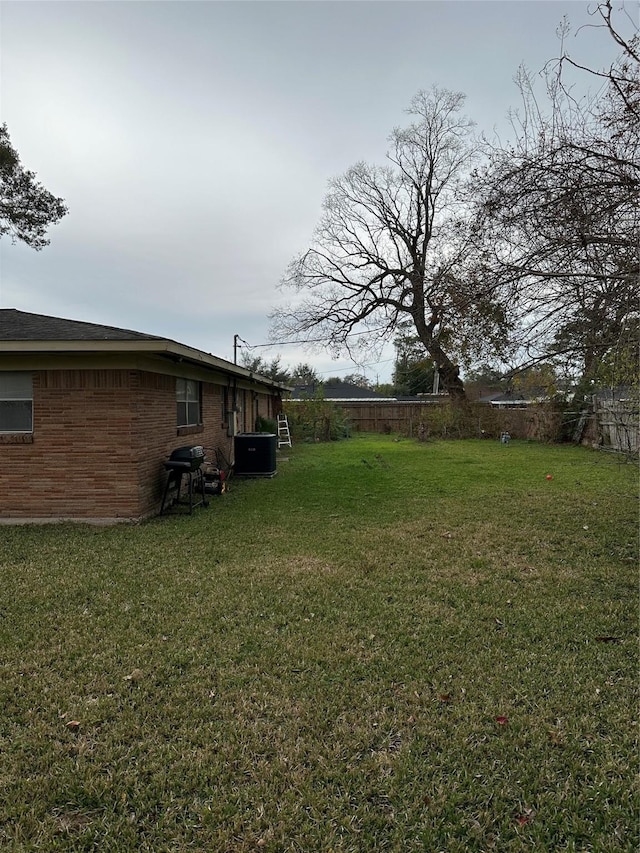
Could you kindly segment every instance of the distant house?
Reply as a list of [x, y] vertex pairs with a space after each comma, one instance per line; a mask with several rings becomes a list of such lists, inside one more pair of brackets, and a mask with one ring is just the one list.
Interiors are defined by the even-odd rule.
[[541, 387], [530, 389], [525, 392], [518, 390], [509, 390], [505, 392], [496, 392], [481, 396], [478, 402], [490, 405], [495, 408], [505, 409], [512, 408], [527, 408], [542, 403], [547, 402], [551, 399], [549, 394], [549, 390]]
[[629, 386], [618, 386], [614, 388], [601, 388], [595, 391], [593, 395], [593, 399], [595, 404], [610, 403], [624, 403], [628, 402], [634, 404], [637, 408], [638, 400], [638, 392]]
[[290, 400], [299, 400], [311, 398], [321, 393], [324, 400], [336, 403], [381, 403], [396, 404], [400, 402], [409, 403], [428, 403], [441, 402], [449, 397], [446, 393], [410, 395], [384, 395], [372, 389], [363, 387], [348, 383], [315, 383], [306, 385], [294, 385]]
[[254, 430], [257, 416], [272, 418], [280, 411], [284, 386], [217, 357], [165, 338], [118, 328], [23, 312], [13, 309], [0, 309], [0, 521], [69, 519], [106, 521], [143, 519], [159, 512], [166, 475], [163, 463], [175, 447], [200, 444], [211, 454], [217, 447], [231, 459], [234, 433]]
[[339, 407], [348, 418], [354, 431], [371, 432], [406, 432], [411, 435], [422, 420], [427, 407], [443, 403], [449, 398], [446, 393], [411, 396], [390, 396], [381, 394], [376, 391], [347, 383], [328, 383], [294, 386], [289, 403], [293, 404], [321, 395], [323, 399]]
[[312, 398], [318, 395], [322, 395], [323, 399], [333, 402], [377, 402], [384, 401], [395, 402], [396, 398], [383, 395], [371, 389], [348, 383], [315, 383], [303, 385], [294, 385], [290, 400], [299, 400]]
[[479, 398], [478, 402], [486, 404], [496, 408], [526, 408], [534, 404], [537, 401], [530, 395], [526, 395], [516, 392], [496, 392], [496, 393], [483, 396]]

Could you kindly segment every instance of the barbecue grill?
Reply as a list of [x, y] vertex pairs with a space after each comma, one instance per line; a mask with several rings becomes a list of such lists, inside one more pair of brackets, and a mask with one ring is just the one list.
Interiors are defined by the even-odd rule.
[[168, 461], [164, 463], [167, 470], [193, 471], [198, 469], [203, 462], [205, 457], [204, 448], [200, 445], [194, 446], [187, 446], [176, 448], [171, 454]]
[[[164, 466], [168, 473], [164, 491], [161, 509], [161, 514], [171, 505], [185, 504], [189, 506], [189, 514], [196, 507], [202, 505], [207, 507], [204, 485], [204, 479], [201, 466], [205, 460], [205, 451], [201, 445], [179, 447], [172, 451], [168, 460], [164, 461]], [[185, 475], [187, 483], [187, 493], [185, 498], [181, 499], [182, 479]], [[168, 504], [169, 495], [174, 489], [176, 494], [172, 502]], [[197, 498], [194, 502], [194, 496], [197, 491]]]

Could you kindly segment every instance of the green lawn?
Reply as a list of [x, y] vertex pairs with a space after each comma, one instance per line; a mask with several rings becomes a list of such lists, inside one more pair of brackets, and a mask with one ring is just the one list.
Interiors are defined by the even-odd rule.
[[638, 850], [637, 678], [638, 674], [638, 469], [581, 448], [475, 441], [424, 443], [369, 436], [329, 445], [287, 447], [274, 480], [233, 481], [231, 491], [190, 516], [169, 516], [136, 526], [101, 528], [79, 525], [0, 528], [0, 849], [11, 851], [355, 851], [595, 851]]

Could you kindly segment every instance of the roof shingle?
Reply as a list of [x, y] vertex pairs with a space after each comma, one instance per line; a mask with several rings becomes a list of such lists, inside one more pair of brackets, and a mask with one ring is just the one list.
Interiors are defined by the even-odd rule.
[[0, 309], [0, 340], [5, 341], [143, 341], [166, 340], [161, 337], [114, 327], [24, 312], [16, 309]]

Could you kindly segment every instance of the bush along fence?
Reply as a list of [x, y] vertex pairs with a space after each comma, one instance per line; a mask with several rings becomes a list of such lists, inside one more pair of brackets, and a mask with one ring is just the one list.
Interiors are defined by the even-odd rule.
[[284, 402], [284, 411], [287, 416], [292, 439], [299, 441], [328, 441], [337, 440], [350, 436], [351, 426], [349, 416], [333, 403], [325, 400], [321, 397], [311, 397], [305, 400]]
[[293, 438], [302, 441], [319, 441], [336, 440], [357, 432], [397, 434], [422, 440], [477, 437], [498, 439], [505, 432], [513, 438], [549, 442], [572, 441], [576, 434], [576, 425], [580, 422], [580, 440], [586, 444], [629, 454], [638, 452], [638, 407], [626, 402], [606, 405], [594, 403], [587, 413], [573, 410], [566, 404], [558, 402], [543, 403], [523, 408], [497, 408], [478, 403], [471, 403], [464, 408], [454, 406], [449, 402], [346, 402], [337, 404], [318, 397], [300, 401], [288, 401], [285, 405]]

